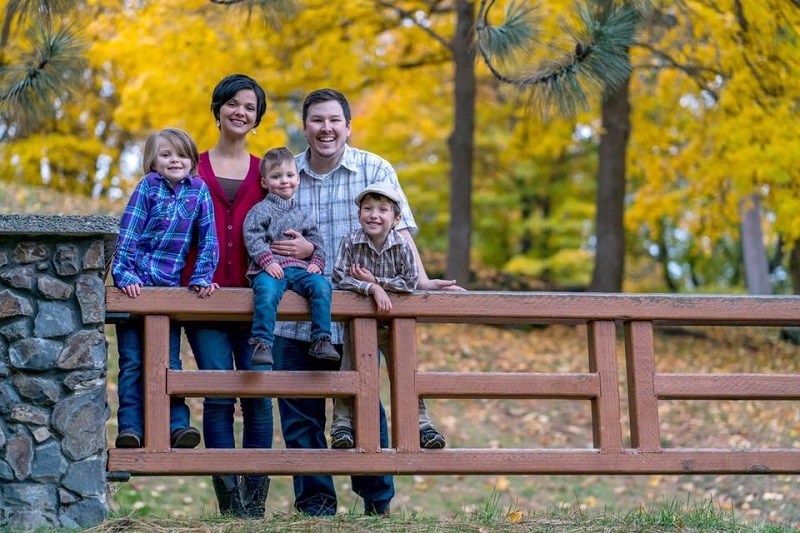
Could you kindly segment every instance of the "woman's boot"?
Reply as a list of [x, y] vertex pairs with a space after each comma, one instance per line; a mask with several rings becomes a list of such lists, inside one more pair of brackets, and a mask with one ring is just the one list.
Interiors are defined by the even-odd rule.
[[217, 497], [220, 514], [225, 515], [232, 515], [238, 517], [244, 517], [244, 512], [241, 499], [238, 477], [234, 475], [226, 475], [224, 476], [212, 476], [212, 483]]
[[244, 512], [243, 516], [247, 518], [260, 519], [264, 518], [265, 510], [265, 504], [268, 494], [271, 479], [267, 476], [242, 476], [242, 497], [241, 502]]

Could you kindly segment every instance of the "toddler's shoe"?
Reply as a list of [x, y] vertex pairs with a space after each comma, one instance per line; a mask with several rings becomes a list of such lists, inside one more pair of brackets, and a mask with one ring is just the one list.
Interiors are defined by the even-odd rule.
[[254, 343], [255, 347], [252, 354], [251, 365], [254, 366], [273, 365], [274, 362], [270, 347], [266, 343], [258, 341]]
[[325, 360], [336, 361], [340, 361], [340, 356], [331, 343], [329, 337], [321, 337], [313, 341], [308, 353], [312, 357]]
[[348, 428], [338, 428], [331, 433], [331, 447], [335, 449], [348, 449], [354, 447], [354, 438], [352, 430]]
[[132, 431], [124, 431], [119, 433], [115, 441], [115, 448], [142, 448], [142, 440], [141, 436]]
[[201, 439], [200, 432], [196, 429], [192, 427], [188, 427], [172, 431], [170, 439], [171, 447], [174, 448], [190, 449], [194, 448], [199, 444]]
[[446, 441], [443, 435], [441, 434], [435, 429], [431, 427], [432, 428], [427, 428], [420, 431], [420, 447], [426, 449], [443, 449], [446, 445]]

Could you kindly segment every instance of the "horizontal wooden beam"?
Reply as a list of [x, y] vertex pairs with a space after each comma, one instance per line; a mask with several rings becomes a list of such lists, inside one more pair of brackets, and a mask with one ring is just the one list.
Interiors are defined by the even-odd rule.
[[778, 374], [714, 374], [660, 373], [653, 376], [655, 393], [660, 399], [742, 400], [800, 400], [800, 375]]
[[358, 372], [292, 371], [232, 371], [168, 370], [167, 375], [167, 394], [188, 397], [256, 397], [260, 396], [283, 397], [326, 397], [353, 396], [358, 390]]
[[418, 372], [416, 376], [417, 390], [420, 396], [434, 398], [466, 398], [545, 399], [591, 399], [600, 396], [600, 383], [598, 374], [519, 373], [449, 372]]
[[[800, 296], [772, 296], [627, 294], [464, 291], [419, 291], [410, 295], [391, 295], [393, 306], [389, 315], [381, 318], [413, 318], [421, 322], [482, 323], [570, 323], [606, 320], [626, 321], [637, 320], [667, 324], [752, 325], [800, 325]], [[186, 288], [143, 288], [139, 298], [130, 299], [117, 289], [109, 287], [105, 295], [108, 313], [130, 313], [134, 315], [165, 314], [176, 320], [197, 321], [250, 321], [253, 313], [252, 290], [225, 288], [202, 300]], [[332, 314], [335, 321], [354, 317], [375, 317], [374, 305], [370, 299], [348, 291], [333, 291]], [[308, 303], [304, 298], [290, 291], [284, 294], [278, 311], [280, 319], [291, 320], [309, 317]]]
[[324, 473], [335, 475], [364, 474], [545, 474], [549, 475], [588, 474], [620, 475], [625, 474], [800, 474], [800, 449], [782, 449], [736, 451], [721, 449], [671, 449], [656, 454], [629, 450], [619, 453], [601, 453], [594, 449], [566, 450], [516, 449], [493, 450], [473, 449], [423, 450], [413, 453], [403, 453], [389, 448], [370, 453], [357, 450], [331, 450], [286, 449], [264, 450], [247, 449], [225, 450], [221, 449], [173, 450], [166, 452], [148, 452], [130, 449], [110, 449], [108, 471], [153, 475], [204, 475], [229, 473], [286, 475]]

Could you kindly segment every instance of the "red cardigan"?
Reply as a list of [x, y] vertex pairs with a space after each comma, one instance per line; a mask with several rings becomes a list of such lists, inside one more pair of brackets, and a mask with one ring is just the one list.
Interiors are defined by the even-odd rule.
[[[211, 194], [220, 253], [218, 265], [212, 280], [222, 287], [250, 287], [246, 275], [249, 259], [244, 245], [243, 232], [244, 219], [251, 208], [265, 197], [265, 191], [260, 184], [259, 158], [250, 155], [250, 168], [233, 201], [229, 201], [222, 189], [210, 163], [208, 152], [202, 152], [199, 158], [198, 175], [206, 182]], [[197, 249], [194, 245], [190, 250], [183, 273], [182, 284], [187, 286], [197, 255]]]

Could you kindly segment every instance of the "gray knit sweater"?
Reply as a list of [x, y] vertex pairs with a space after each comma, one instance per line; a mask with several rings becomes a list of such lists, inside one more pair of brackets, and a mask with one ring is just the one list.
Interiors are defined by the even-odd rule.
[[[268, 194], [263, 200], [251, 208], [245, 219], [243, 231], [245, 244], [250, 260], [247, 274], [250, 278], [264, 271], [268, 265], [277, 262], [282, 268], [293, 267], [307, 268], [309, 263], [314, 263], [324, 272], [325, 261], [323, 241], [315, 223], [307, 213], [298, 208], [294, 199], [286, 200], [274, 194]], [[291, 239], [283, 233], [291, 229], [297, 231], [316, 247], [309, 261], [275, 254], [269, 248], [271, 242]]]

